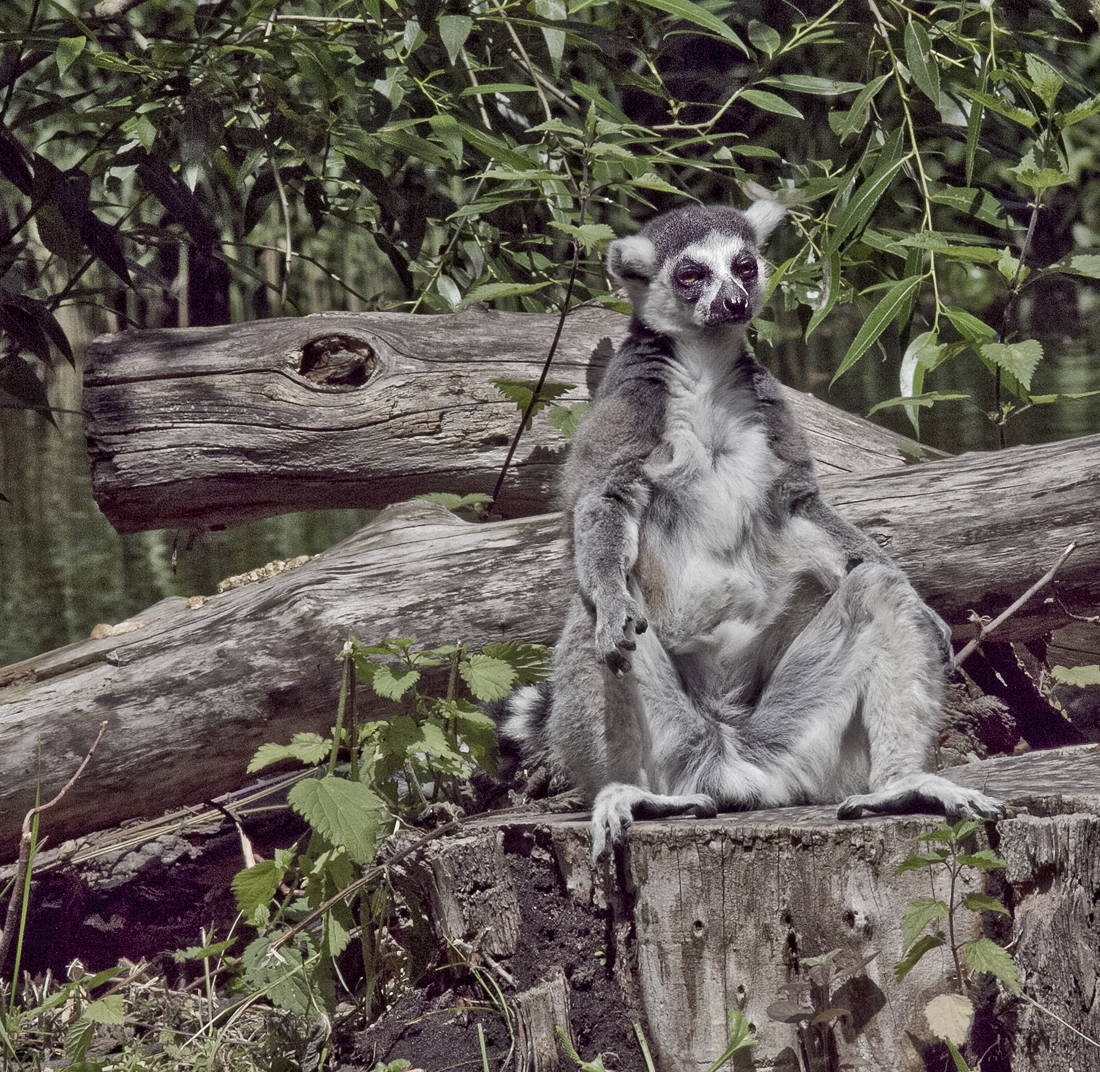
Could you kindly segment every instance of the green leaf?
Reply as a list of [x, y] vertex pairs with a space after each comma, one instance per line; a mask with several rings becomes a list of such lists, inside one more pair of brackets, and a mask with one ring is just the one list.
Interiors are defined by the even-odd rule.
[[970, 342], [984, 342], [995, 339], [997, 335], [996, 330], [968, 312], [957, 308], [947, 307], [944, 311], [952, 324], [964, 339]]
[[1039, 121], [1038, 117], [1029, 111], [1014, 106], [987, 92], [962, 87], [962, 92], [983, 106], [1029, 129]]
[[908, 949], [932, 920], [948, 918], [950, 911], [948, 905], [943, 901], [928, 897], [920, 897], [911, 901], [905, 910], [902, 923], [903, 948]]
[[909, 949], [901, 960], [896, 963], [894, 973], [896, 979], [900, 982], [916, 965], [925, 954], [932, 949], [937, 948], [945, 944], [945, 938], [940, 934], [934, 935], [925, 935], [916, 941]]
[[260, 936], [245, 949], [241, 959], [249, 989], [263, 993], [276, 1005], [300, 1016], [315, 1014], [319, 1007], [330, 1008], [335, 1004], [330, 966], [314, 953], [309, 964], [300, 949], [288, 943], [276, 950], [272, 950], [269, 938]]
[[59, 38], [54, 57], [60, 74], [64, 74], [73, 64], [83, 51], [87, 43], [87, 38], [83, 36]]
[[[532, 400], [537, 381], [504, 377], [491, 381], [502, 394], [515, 404], [520, 414], [525, 414]], [[546, 381], [543, 385], [538, 398], [529, 415], [526, 427], [530, 429], [534, 417], [545, 407], [576, 386], [572, 384]]]
[[803, 120], [805, 115], [778, 95], [766, 91], [751, 89], [746, 89], [741, 94], [742, 98], [762, 110]]
[[1049, 111], [1052, 106], [1063, 84], [1063, 79], [1058, 73], [1037, 55], [1029, 51], [1024, 56], [1027, 72], [1033, 88]]
[[390, 666], [385, 665], [377, 667], [371, 676], [370, 683], [375, 693], [382, 698], [394, 701], [399, 701], [409, 689], [413, 687], [420, 679], [420, 674], [417, 670], [405, 669], [396, 669]]
[[438, 20], [440, 36], [448, 55], [450, 65], [454, 65], [468, 38], [473, 28], [473, 18], [466, 15], [441, 15]]
[[260, 860], [253, 866], [239, 871], [230, 882], [239, 909], [246, 918], [250, 918], [258, 907], [270, 904], [274, 898], [285, 871], [272, 860]]
[[906, 63], [917, 86], [932, 102], [939, 111], [940, 105], [940, 92], [939, 69], [931, 52], [931, 44], [928, 34], [923, 25], [911, 20], [906, 26], [904, 37]]
[[900, 396], [877, 403], [867, 411], [869, 416], [883, 409], [902, 407], [915, 407], [928, 408], [939, 402], [968, 401], [972, 398], [969, 394], [956, 392], [926, 392], [910, 396]]
[[827, 257], [837, 250], [848, 236], [862, 229], [875, 211], [897, 173], [907, 158], [900, 138], [896, 138], [886, 146], [873, 172], [855, 191], [825, 243], [824, 252]]
[[818, 304], [807, 326], [804, 337], [807, 341], [812, 333], [829, 314], [835, 306], [841, 286], [842, 279], [841, 260], [839, 250], [832, 250], [822, 261], [822, 293]]
[[361, 864], [372, 858], [378, 835], [389, 816], [385, 803], [366, 785], [335, 776], [327, 776], [320, 779], [308, 779], [294, 785], [288, 795], [288, 802], [314, 829], [334, 845], [343, 847], [355, 863]]
[[752, 1032], [751, 1025], [745, 1016], [735, 1006], [728, 1009], [727, 1020], [729, 1036], [729, 1043], [724, 1051], [710, 1067], [707, 1072], [716, 1072], [737, 1053], [743, 1050], [750, 1049], [758, 1044], [758, 1040]]
[[895, 870], [895, 874], [899, 874], [926, 866], [933, 866], [943, 863], [951, 857], [950, 850], [944, 849], [912, 856], [901, 862]]
[[246, 768], [247, 773], [253, 773], [274, 763], [289, 759], [295, 760], [307, 766], [316, 766], [329, 756], [332, 741], [312, 732], [299, 732], [294, 735], [289, 745], [280, 745], [272, 743], [262, 744]]
[[934, 202], [945, 205], [971, 216], [980, 221], [995, 227], [1003, 226], [1006, 215], [1000, 202], [987, 191], [975, 188], [947, 186], [932, 193], [930, 199]]
[[1056, 169], [1050, 168], [1033, 169], [1029, 168], [1010, 169], [1010, 173], [1014, 174], [1019, 182], [1040, 193], [1050, 188], [1072, 183], [1072, 177]]
[[972, 892], [966, 894], [963, 900], [964, 906], [974, 912], [985, 911], [991, 911], [1008, 916], [1010, 912], [1001, 901], [987, 894], [978, 892]]
[[120, 1024], [124, 1022], [123, 994], [110, 994], [102, 998], [92, 1002], [84, 1008], [82, 1016], [92, 1022], [104, 1024]]
[[982, 937], [965, 944], [963, 948], [964, 957], [969, 967], [975, 972], [992, 974], [1013, 993], [1020, 993], [1020, 988], [1016, 967], [1010, 954], [1000, 945], [988, 938]]
[[997, 869], [1006, 867], [1008, 863], [989, 849], [984, 849], [972, 854], [959, 855], [957, 859], [959, 863], [965, 866], [983, 869]]
[[173, 952], [172, 957], [175, 962], [181, 964], [185, 962], [219, 957], [236, 943], [236, 937], [223, 941], [204, 946], [195, 946]]
[[688, 0], [639, 0], [643, 5], [668, 13], [712, 32], [739, 48], [747, 56], [751, 57], [751, 53], [734, 31], [724, 22], [703, 7]]
[[459, 673], [474, 697], [478, 700], [486, 702], [502, 699], [511, 694], [516, 675], [514, 669], [508, 662], [483, 654], [475, 654], [459, 665]]
[[843, 93], [860, 91], [865, 88], [864, 83], [842, 81], [807, 75], [788, 74], [761, 80], [761, 84], [776, 86], [795, 92], [819, 96], [835, 96]]
[[910, 299], [914, 296], [922, 281], [923, 276], [913, 275], [899, 281], [892, 286], [871, 312], [850, 346], [831, 382], [835, 383], [877, 340]]
[[588, 252], [605, 245], [615, 238], [615, 232], [611, 227], [605, 224], [588, 224], [580, 226], [554, 221], [550, 221], [550, 226], [570, 236]]
[[[35, 411], [55, 425], [49, 401], [44, 385], [28, 362], [20, 357], [13, 355], [0, 360], [0, 400], [6, 393], [19, 407]], [[4, 322], [0, 319], [0, 329]]]
[[829, 114], [830, 126], [841, 141], [863, 129], [867, 121], [870, 103], [885, 83], [891, 79], [891, 74], [884, 74], [867, 84], [857, 95], [847, 113], [833, 108]]
[[452, 511], [460, 511], [480, 505], [493, 502], [492, 496], [486, 493], [470, 493], [463, 495], [441, 492], [430, 492], [417, 495], [415, 499], [427, 501], [439, 504]]
[[1042, 344], [1035, 339], [1006, 344], [989, 342], [979, 344], [976, 348], [982, 357], [1010, 373], [1026, 390], [1030, 389], [1031, 381], [1035, 371], [1043, 357]]
[[781, 46], [782, 42], [780, 35], [771, 27], [753, 18], [748, 25], [748, 36], [752, 45], [770, 58], [776, 53]]
[[521, 284], [512, 282], [484, 284], [475, 288], [466, 295], [462, 304], [465, 307], [477, 302], [489, 302], [499, 299], [537, 292], [551, 285], [550, 280], [539, 283], [531, 284]]
[[1062, 129], [1082, 121], [1100, 112], [1100, 95], [1096, 95], [1077, 105], [1059, 118], [1059, 124]]
[[515, 672], [517, 685], [526, 685], [549, 679], [553, 674], [552, 649], [545, 645], [516, 641], [512, 641], [488, 645], [483, 648], [483, 653], [509, 663]]
[[1072, 668], [1057, 665], [1050, 670], [1054, 679], [1062, 683], [1082, 687], [1093, 685], [1100, 685], [1100, 665], [1077, 666]]
[[569, 405], [559, 405], [551, 407], [549, 418], [552, 425], [560, 431], [567, 438], [572, 438], [578, 429], [585, 415], [592, 406], [589, 402], [582, 401]]
[[1071, 254], [1050, 266], [1046, 271], [1084, 276], [1088, 278], [1100, 279], [1100, 255], [1092, 254]]

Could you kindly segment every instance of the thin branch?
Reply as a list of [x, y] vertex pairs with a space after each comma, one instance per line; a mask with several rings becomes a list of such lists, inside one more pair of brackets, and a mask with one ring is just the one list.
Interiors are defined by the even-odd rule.
[[80, 765], [72, 776], [51, 800], [32, 809], [26, 815], [22, 827], [19, 856], [13, 881], [11, 895], [3, 929], [0, 933], [0, 970], [5, 962], [11, 943], [11, 937], [18, 911], [23, 899], [21, 891], [25, 885], [33, 841], [31, 830], [35, 816], [56, 805], [76, 782], [90, 761], [108, 725], [106, 720], [101, 723], [98, 734]]
[[1032, 597], [1052, 580], [1077, 546], [1076, 540], [1065, 549], [1051, 569], [1000, 615], [988, 623], [983, 624], [977, 637], [968, 642], [955, 657], [955, 665], [960, 665], [990, 634], [1027, 603]]

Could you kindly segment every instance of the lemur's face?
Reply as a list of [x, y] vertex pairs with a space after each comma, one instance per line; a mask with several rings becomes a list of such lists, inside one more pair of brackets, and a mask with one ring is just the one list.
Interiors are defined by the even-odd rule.
[[608, 259], [609, 273], [627, 288], [637, 317], [654, 331], [674, 337], [714, 329], [744, 326], [760, 309], [767, 269], [758, 248], [782, 216], [783, 208], [773, 202], [758, 202], [744, 214], [732, 208], [687, 207], [655, 218], [636, 236], [613, 242]]

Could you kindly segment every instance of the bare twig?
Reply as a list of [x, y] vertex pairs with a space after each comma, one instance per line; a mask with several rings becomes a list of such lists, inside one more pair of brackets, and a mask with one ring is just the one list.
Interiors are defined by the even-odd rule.
[[58, 803], [83, 773], [104, 734], [108, 724], [106, 720], [101, 723], [98, 734], [80, 765], [72, 776], [51, 800], [32, 809], [26, 814], [22, 828], [18, 862], [13, 879], [11, 895], [3, 929], [0, 933], [0, 970], [5, 962], [11, 943], [11, 938], [17, 915], [23, 899], [22, 892], [25, 885], [32, 847], [32, 824], [35, 817]]
[[977, 637], [971, 639], [955, 657], [955, 665], [960, 665], [990, 634], [1027, 603], [1034, 595], [1051, 581], [1077, 546], [1074, 540], [1063, 552], [1052, 568], [1003, 612], [990, 622], [983, 624]]

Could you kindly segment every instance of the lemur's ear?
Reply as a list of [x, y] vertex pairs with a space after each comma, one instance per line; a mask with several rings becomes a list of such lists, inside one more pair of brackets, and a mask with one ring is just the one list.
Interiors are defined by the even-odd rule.
[[745, 210], [744, 216], [756, 235], [758, 245], [762, 246], [770, 234], [787, 213], [785, 207], [777, 201], [766, 199], [754, 200], [751, 205]]
[[656, 258], [654, 246], [650, 240], [641, 235], [635, 235], [613, 241], [609, 247], [607, 259], [607, 269], [610, 276], [620, 284], [635, 283], [647, 283], [655, 276]]

